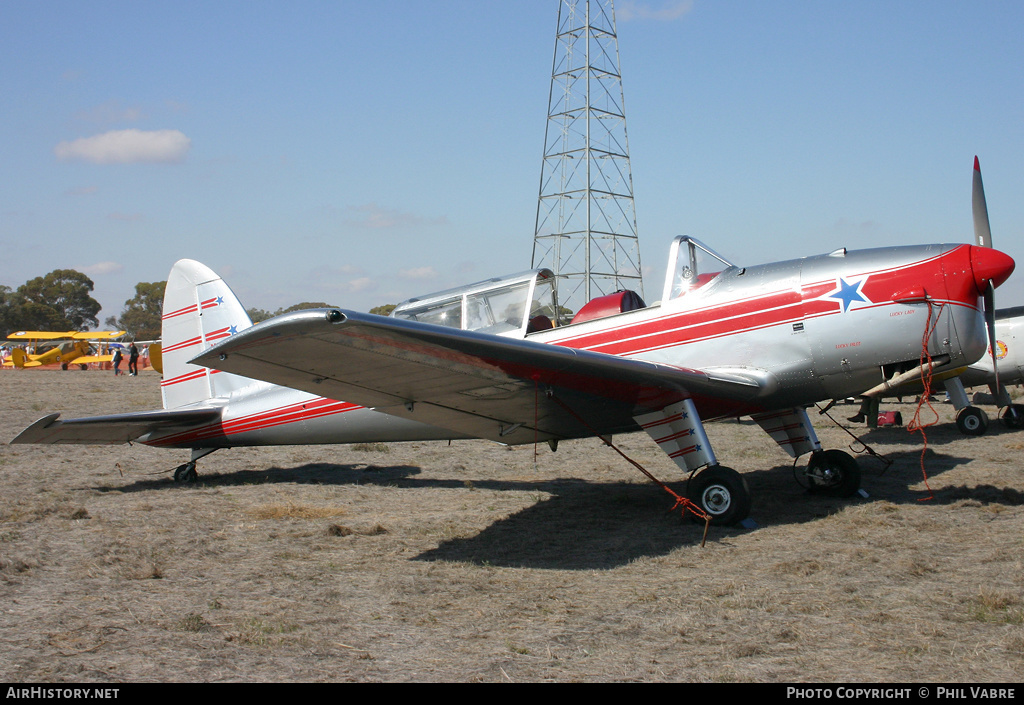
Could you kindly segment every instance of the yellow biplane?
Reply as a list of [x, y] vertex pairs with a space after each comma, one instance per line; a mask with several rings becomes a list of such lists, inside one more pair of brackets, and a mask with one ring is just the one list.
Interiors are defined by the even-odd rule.
[[11, 352], [10, 359], [4, 362], [5, 367], [25, 368], [40, 367], [45, 365], [58, 364], [66, 371], [71, 363], [78, 365], [84, 370], [89, 363], [99, 363], [112, 361], [113, 354], [94, 354], [93, 344], [101, 345], [125, 335], [125, 331], [88, 331], [82, 332], [72, 331], [58, 332], [36, 331], [19, 331], [8, 336], [8, 340], [24, 342], [26, 347], [15, 347]]

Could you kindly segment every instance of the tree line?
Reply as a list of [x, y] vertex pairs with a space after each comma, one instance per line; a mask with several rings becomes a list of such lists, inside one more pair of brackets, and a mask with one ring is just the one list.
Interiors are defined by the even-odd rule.
[[[44, 276], [30, 280], [15, 290], [0, 284], [0, 338], [6, 339], [11, 333], [22, 330], [63, 331], [91, 329], [100, 325], [97, 316], [102, 306], [91, 296], [95, 284], [86, 274], [70, 269], [58, 269]], [[154, 282], [140, 282], [135, 285], [135, 296], [126, 301], [120, 315], [107, 317], [103, 324], [113, 329], [126, 331], [128, 339], [141, 341], [156, 340], [161, 337], [163, 300], [167, 281]], [[285, 313], [312, 308], [333, 308], [331, 304], [320, 302], [304, 302], [272, 312], [257, 308], [246, 309], [248, 314], [254, 323]], [[388, 314], [394, 305], [389, 304], [371, 309], [371, 313]]]

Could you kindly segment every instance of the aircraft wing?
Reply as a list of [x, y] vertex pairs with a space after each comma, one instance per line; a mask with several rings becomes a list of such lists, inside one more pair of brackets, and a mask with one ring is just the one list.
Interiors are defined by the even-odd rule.
[[21, 432], [11, 443], [72, 444], [120, 444], [136, 440], [149, 433], [159, 430], [183, 429], [195, 425], [214, 421], [221, 417], [221, 408], [203, 408], [199, 409], [181, 409], [149, 411], [73, 419], [63, 421], [59, 420], [60, 413], [54, 413], [40, 419]]
[[73, 333], [71, 337], [77, 340], [102, 341], [106, 341], [122, 337], [126, 334], [126, 331], [84, 331]]
[[7, 340], [29, 340], [33, 341], [44, 340], [58, 340], [71, 339], [76, 335], [75, 331], [58, 332], [48, 331], [17, 331], [7, 336]]
[[756, 375], [704, 372], [519, 339], [490, 335], [401, 319], [331, 309], [296, 312], [265, 321], [227, 339], [193, 359], [193, 363], [369, 407], [382, 412], [509, 444], [633, 431], [638, 429], [634, 417], [691, 396], [702, 401], [702, 413], [708, 417], [753, 407], [763, 385]]
[[98, 363], [112, 362], [114, 355], [86, 355], [74, 358], [67, 363], [70, 365], [76, 365]]

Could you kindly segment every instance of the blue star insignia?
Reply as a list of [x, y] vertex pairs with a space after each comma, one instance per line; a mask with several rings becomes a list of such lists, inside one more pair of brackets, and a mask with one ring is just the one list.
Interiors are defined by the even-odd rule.
[[223, 297], [219, 296], [218, 296], [216, 300], [216, 305], [222, 305], [223, 303]]
[[853, 302], [865, 302], [869, 301], [859, 292], [864, 280], [851, 283], [847, 283], [845, 279], [839, 278], [839, 290], [828, 296], [842, 301], [842, 308], [843, 312], [848, 311], [850, 306]]
[[229, 329], [229, 335], [233, 335], [237, 333], [237, 328], [235, 325], [231, 325]]

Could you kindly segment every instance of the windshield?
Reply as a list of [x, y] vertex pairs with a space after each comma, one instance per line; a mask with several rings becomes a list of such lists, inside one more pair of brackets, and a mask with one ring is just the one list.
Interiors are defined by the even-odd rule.
[[734, 265], [695, 239], [690, 237], [680, 236], [673, 241], [666, 278], [663, 302], [680, 297], [706, 284], [724, 270]]
[[410, 300], [399, 305], [393, 313], [394, 317], [498, 335], [521, 335], [551, 327], [556, 308], [553, 276], [549, 270], [537, 270], [511, 276], [493, 279], [464, 287]]

